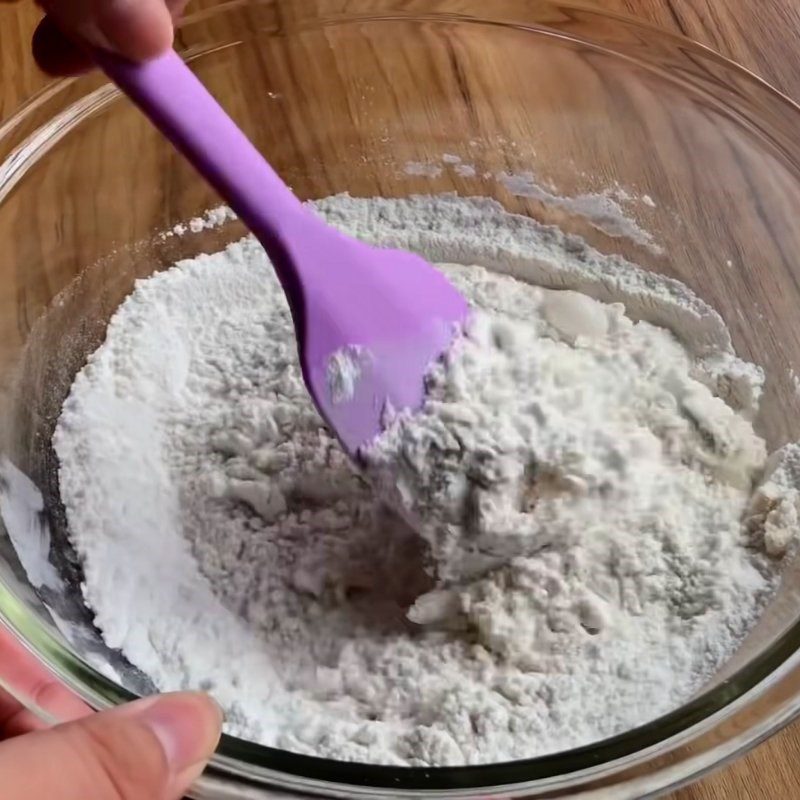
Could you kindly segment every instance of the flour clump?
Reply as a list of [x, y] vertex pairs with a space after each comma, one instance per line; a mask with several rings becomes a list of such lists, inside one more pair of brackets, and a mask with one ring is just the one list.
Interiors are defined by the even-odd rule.
[[[503, 565], [517, 557], [561, 554], [585, 560], [587, 572], [581, 576], [583, 597], [572, 600], [576, 619], [606, 606], [615, 593], [606, 575], [588, 579], [596, 564], [606, 573], [616, 551], [624, 552], [628, 567], [616, 569], [615, 580], [649, 570], [651, 588], [657, 571], [679, 588], [708, 556], [741, 550], [741, 517], [754, 480], [767, 459], [763, 440], [754, 433], [751, 423], [718, 398], [695, 371], [693, 359], [670, 331], [626, 318], [622, 304], [604, 304], [573, 292], [522, 287], [476, 268], [466, 272], [450, 267], [454, 278], [470, 296], [479, 282], [494, 297], [494, 309], [475, 312], [463, 336], [429, 374], [426, 401], [421, 411], [401, 413], [367, 453], [368, 473], [414, 519], [414, 526], [429, 542], [440, 581], [449, 584]], [[651, 547], [671, 552], [674, 558], [659, 565], [652, 561]], [[517, 310], [521, 293], [529, 300], [521, 312]], [[417, 606], [411, 618], [421, 621]]]
[[[654, 276], [487, 200], [458, 198], [358, 199], [340, 195], [314, 204], [328, 221], [368, 241], [415, 250], [441, 266], [469, 299], [475, 314], [449, 354], [430, 371], [426, 406], [413, 418], [400, 411], [366, 458], [364, 473], [355, 468], [318, 415], [301, 380], [289, 308], [262, 248], [251, 237], [141, 281], [111, 320], [105, 341], [77, 376], [53, 437], [71, 539], [83, 562], [85, 598], [104, 637], [164, 690], [206, 688], [223, 704], [229, 733], [292, 751], [350, 761], [419, 766], [474, 764], [524, 758], [591, 743], [655, 718], [689, 699], [731, 654], [756, 619], [779, 579], [779, 558], [792, 549], [798, 509], [798, 458], [791, 445], [769, 459], [752, 425], [764, 379], [759, 369], [737, 359], [721, 317], [681, 284]], [[353, 350], [330, 365], [329, 389], [344, 402], [353, 389], [363, 354]]]

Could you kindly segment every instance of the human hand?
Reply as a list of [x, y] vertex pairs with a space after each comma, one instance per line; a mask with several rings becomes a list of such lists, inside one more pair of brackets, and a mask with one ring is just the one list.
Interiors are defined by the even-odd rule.
[[[33, 51], [37, 62], [44, 71], [56, 75], [75, 74], [91, 68], [92, 63], [84, 48], [85, 43], [108, 49], [132, 60], [139, 61], [159, 55], [171, 46], [173, 39], [173, 22], [184, 9], [188, 0], [36, 0], [47, 13], [33, 36]], [[0, 2], [15, 2], [15, 0], [0, 0]]]
[[95, 713], [55, 681], [11, 635], [0, 626], [0, 680], [57, 718], [72, 721], [50, 728], [0, 688], [0, 794], [3, 800], [168, 800], [178, 800], [202, 771], [218, 741], [222, 716], [216, 704], [204, 694], [184, 693], [147, 698], [107, 712]]

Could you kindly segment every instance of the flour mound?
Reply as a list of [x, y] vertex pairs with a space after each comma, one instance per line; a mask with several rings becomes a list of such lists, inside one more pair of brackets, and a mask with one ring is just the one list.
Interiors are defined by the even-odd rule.
[[[473, 764], [525, 758], [591, 743], [652, 719], [689, 699], [727, 658], [753, 623], [778, 579], [778, 564], [765, 556], [791, 546], [784, 531], [798, 500], [789, 491], [795, 460], [781, 459], [750, 499], [749, 486], [764, 458], [763, 445], [747, 423], [756, 410], [764, 376], [736, 358], [721, 318], [685, 287], [598, 253], [556, 230], [507, 213], [491, 201], [450, 197], [364, 200], [343, 196], [315, 204], [323, 217], [366, 240], [414, 249], [444, 266], [476, 308], [476, 319], [451, 359], [431, 374], [430, 414], [420, 421], [424, 435], [409, 434], [409, 462], [400, 482], [393, 466], [387, 473], [412, 502], [427, 484], [446, 515], [470, 508], [469, 548], [435, 523], [422, 538], [380, 500], [323, 424], [303, 387], [288, 306], [263, 249], [251, 238], [141, 281], [111, 320], [105, 342], [76, 377], [53, 438], [70, 535], [84, 566], [84, 594], [104, 637], [164, 690], [206, 688], [225, 708], [227, 732], [269, 745], [342, 760], [421, 766]], [[345, 399], [352, 374], [349, 362], [331, 372], [331, 385]], [[488, 370], [494, 381], [471, 400], [465, 387]], [[481, 408], [497, 394], [506, 405], [499, 414]], [[453, 487], [424, 482], [436, 476], [455, 475]], [[476, 554], [497, 560], [476, 568], [467, 562]], [[469, 453], [459, 475], [452, 453]], [[512, 389], [517, 379], [530, 388], [527, 398]], [[520, 514], [533, 524], [520, 536]], [[445, 576], [430, 576], [431, 557]]]
[[[608, 305], [576, 293], [523, 287], [481, 269], [447, 268], [469, 296], [492, 295], [493, 311], [478, 310], [445, 359], [430, 371], [424, 408], [400, 414], [366, 454], [367, 471], [393, 505], [401, 507], [428, 542], [441, 588], [419, 599], [409, 613], [413, 622], [471, 629], [486, 648], [528, 668], [554, 670], [548, 656], [569, 630], [611, 635], [633, 613], [668, 627], [673, 617], [685, 621], [719, 608], [734, 616], [742, 593], [758, 589], [763, 579], [743, 548], [742, 520], [753, 484], [766, 462], [766, 447], [749, 422], [723, 402], [697, 376], [694, 360], [670, 332], [645, 322], [632, 323], [620, 304]], [[491, 572], [484, 579], [465, 588], [465, 582]], [[767, 543], [776, 539], [767, 525]]]

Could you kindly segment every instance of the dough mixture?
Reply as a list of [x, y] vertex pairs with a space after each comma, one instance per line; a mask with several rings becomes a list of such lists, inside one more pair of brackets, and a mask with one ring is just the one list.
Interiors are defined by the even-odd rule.
[[647, 722], [687, 701], [733, 652], [768, 600], [797, 525], [798, 450], [791, 444], [770, 458], [752, 426], [763, 382], [761, 370], [736, 358], [722, 319], [684, 286], [588, 248], [581, 240], [507, 212], [491, 200], [455, 198], [362, 199], [339, 196], [315, 203], [327, 220], [367, 240], [416, 250], [439, 264], [471, 302], [475, 314], [446, 357], [431, 369], [425, 407], [416, 415], [396, 414], [357, 472], [319, 418], [301, 382], [289, 309], [262, 248], [250, 238], [140, 282], [112, 319], [104, 342], [76, 378], [53, 437], [72, 540], [83, 562], [85, 598], [108, 645], [119, 649], [161, 689], [206, 688], [225, 707], [227, 732], [272, 746], [338, 759], [397, 765], [462, 765], [526, 758], [590, 743]]

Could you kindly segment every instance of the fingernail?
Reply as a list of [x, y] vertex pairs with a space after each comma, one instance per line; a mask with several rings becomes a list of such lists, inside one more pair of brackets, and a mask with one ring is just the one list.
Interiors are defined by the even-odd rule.
[[207, 695], [199, 693], [181, 693], [163, 695], [143, 702], [135, 714], [153, 733], [161, 744], [172, 774], [176, 775], [199, 763], [204, 762], [211, 756], [219, 741], [222, 719], [222, 714], [218, 705]]

